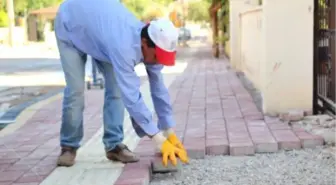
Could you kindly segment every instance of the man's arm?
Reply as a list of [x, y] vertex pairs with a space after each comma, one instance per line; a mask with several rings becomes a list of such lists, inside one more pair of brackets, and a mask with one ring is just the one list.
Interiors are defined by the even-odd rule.
[[175, 126], [175, 121], [173, 120], [172, 109], [170, 101], [170, 98], [168, 90], [164, 83], [163, 77], [161, 71], [163, 69], [163, 65], [157, 64], [155, 65], [146, 65], [146, 68], [149, 79], [150, 85], [151, 94], [155, 110], [158, 116], [158, 126], [160, 130], [166, 130]]
[[170, 102], [170, 99], [168, 91], [164, 83], [163, 76], [161, 72], [161, 71], [163, 67], [162, 65], [147, 65], [146, 68], [149, 78], [152, 98], [155, 109], [158, 116], [158, 121], [159, 129], [163, 131], [163, 133], [173, 145], [179, 148], [184, 150], [184, 147], [180, 140], [176, 135], [173, 129], [174, 126], [175, 128], [175, 121], [173, 120], [172, 109]]
[[147, 135], [152, 136], [158, 133], [159, 131], [158, 127], [153, 123], [152, 117], [152, 113], [145, 104], [141, 94], [139, 90], [140, 86], [140, 78], [136, 74], [134, 70], [134, 66], [132, 64], [129, 60], [133, 60], [127, 58], [127, 55], [123, 55], [120, 53], [115, 53], [114, 57], [111, 59], [115, 74], [115, 77], [121, 92], [121, 96], [125, 106], [130, 115], [134, 120], [136, 124], [140, 126]]

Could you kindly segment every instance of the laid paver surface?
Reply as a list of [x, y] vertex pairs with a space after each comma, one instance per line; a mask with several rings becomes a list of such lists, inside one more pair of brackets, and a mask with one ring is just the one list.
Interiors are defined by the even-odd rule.
[[[120, 173], [123, 166], [121, 163], [115, 163], [111, 162], [106, 159], [102, 142], [102, 124], [103, 120], [102, 113], [104, 94], [104, 90], [95, 90], [86, 91], [85, 98], [84, 125], [84, 137], [82, 141], [82, 146], [79, 150], [76, 160], [77, 162], [75, 166], [71, 168], [56, 167], [56, 161], [60, 151], [59, 142], [59, 134], [61, 117], [62, 99], [50, 103], [37, 111], [25, 124], [13, 133], [0, 138], [0, 185], [15, 185], [25, 183], [33, 184], [56, 185], [58, 184], [65, 185], [65, 183], [74, 184], [89, 185], [91, 180], [103, 177], [110, 182], [114, 181]], [[125, 121], [124, 127], [125, 139], [127, 143], [132, 144], [129, 148], [134, 148], [136, 144], [136, 138], [132, 139], [132, 133], [130, 121]], [[146, 78], [141, 77], [143, 83], [147, 82]], [[98, 178], [97, 175], [102, 176]]]
[[[61, 115], [61, 107], [62, 101], [61, 100], [50, 103], [36, 112], [34, 116], [27, 121], [28, 122], [12, 134], [0, 138], [0, 185], [4, 184], [9, 185], [19, 183], [32, 183], [38, 184], [52, 172], [56, 167], [56, 159], [60, 152], [59, 143], [59, 135]], [[103, 105], [103, 91], [88, 91], [86, 94], [86, 108], [84, 112], [85, 125], [84, 128], [84, 135], [83, 143], [92, 137], [100, 127], [102, 122], [101, 112], [102, 106], [97, 105]]]
[[[298, 149], [304, 147], [312, 147], [323, 145], [323, 138], [314, 136], [302, 130], [293, 130], [288, 124], [275, 117], [264, 116], [258, 109], [249, 93], [245, 88], [237, 76], [236, 72], [230, 67], [229, 60], [225, 58], [217, 59], [212, 58], [210, 48], [203, 47], [194, 53], [193, 57], [189, 59], [187, 68], [183, 74], [179, 76], [169, 88], [174, 111], [174, 117], [177, 123], [176, 130], [177, 134], [182, 140], [190, 158], [197, 159], [203, 158], [207, 155], [232, 155], [236, 156], [249, 155], [253, 155], [256, 153], [263, 153], [276, 152], [280, 150], [287, 150]], [[149, 171], [150, 161], [155, 159], [154, 150], [151, 141], [147, 138], [142, 138], [135, 151], [141, 156], [141, 161], [136, 164], [127, 164], [115, 185], [146, 184], [151, 180], [151, 174]], [[305, 144], [308, 140], [309, 145]]]
[[[124, 164], [111, 162], [106, 159], [102, 142], [102, 125], [103, 91], [98, 89], [86, 91], [85, 97], [84, 126], [84, 138], [82, 142], [82, 146], [79, 150], [76, 160], [76, 165], [70, 168], [56, 167], [56, 159], [60, 152], [59, 141], [59, 134], [61, 117], [62, 99], [58, 99], [37, 110], [36, 112], [24, 125], [13, 132], [0, 137], [0, 185], [22, 185], [26, 184], [33, 185], [37, 184], [48, 185], [63, 185], [67, 184], [92, 185], [105, 184], [114, 182], [122, 171]], [[124, 141], [131, 149], [135, 148], [139, 138], [135, 134], [130, 123], [128, 113], [125, 114], [124, 130], [125, 136]], [[175, 67], [163, 70], [165, 77], [165, 83], [169, 86], [178, 74], [183, 72], [186, 65], [183, 61], [178, 63]], [[137, 66], [136, 71], [141, 77], [142, 85], [140, 89], [146, 102], [149, 103], [150, 98], [149, 87], [143, 66]], [[153, 111], [153, 105], [148, 104], [148, 107]], [[2, 131], [6, 133], [6, 129]]]
[[[168, 85], [173, 106], [177, 134], [182, 140], [191, 158], [199, 159], [207, 155], [252, 155], [256, 153], [271, 152], [276, 152], [281, 149], [287, 150], [322, 145], [323, 141], [320, 137], [314, 136], [302, 130], [294, 130], [286, 123], [282, 122], [277, 118], [264, 116], [257, 108], [251, 96], [239, 80], [234, 70], [231, 69], [227, 59], [212, 59], [209, 47], [182, 49], [180, 56], [188, 65], [186, 69], [182, 67], [175, 70], [167, 70], [164, 81], [169, 81]], [[55, 164], [59, 151], [59, 131], [61, 115], [61, 101], [59, 100], [51, 103], [40, 110], [24, 125], [13, 133], [0, 139], [0, 185], [16, 185], [26, 183], [48, 185], [68, 184], [75, 185], [97, 185], [109, 183], [119, 185], [127, 185], [148, 184], [151, 177], [149, 170], [150, 161], [154, 158], [155, 150], [152, 142], [148, 138], [144, 138], [137, 142], [127, 122], [125, 126], [127, 132], [126, 140], [134, 140], [131, 147], [141, 157], [141, 161], [137, 163], [124, 165], [117, 163], [108, 162], [104, 157], [101, 141], [101, 134], [103, 91], [98, 90], [86, 91], [86, 108], [84, 113], [85, 133], [84, 144], [79, 152], [76, 165], [70, 168], [56, 168]], [[104, 179], [104, 181], [96, 182], [92, 179]], [[149, 95], [145, 103], [150, 103]]]

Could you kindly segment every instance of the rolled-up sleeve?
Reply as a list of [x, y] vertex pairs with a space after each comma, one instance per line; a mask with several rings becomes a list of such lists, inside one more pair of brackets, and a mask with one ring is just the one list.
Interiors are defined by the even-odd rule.
[[130, 115], [134, 120], [137, 125], [141, 127], [144, 132], [148, 135], [152, 136], [158, 133], [159, 130], [156, 124], [154, 124], [152, 117], [152, 113], [145, 104], [140, 91], [140, 79], [137, 75], [130, 61], [133, 59], [128, 59], [126, 55], [119, 54], [115, 53], [112, 62], [115, 74], [115, 77], [120, 89], [121, 93], [122, 99], [126, 108]]
[[171, 106], [169, 93], [167, 88], [164, 83], [163, 74], [162, 76], [161, 70], [163, 69], [163, 65], [156, 64], [158, 65], [146, 65], [146, 67], [147, 73], [149, 78], [151, 95], [156, 113], [158, 116], [158, 126], [160, 130], [162, 130], [170, 128], [175, 126], [175, 122], [173, 118], [172, 112], [172, 108]]

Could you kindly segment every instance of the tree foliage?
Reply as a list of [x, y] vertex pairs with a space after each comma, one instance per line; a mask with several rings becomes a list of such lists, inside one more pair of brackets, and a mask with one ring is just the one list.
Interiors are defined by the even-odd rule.
[[123, 0], [122, 3], [132, 12], [136, 15], [139, 19], [144, 20], [152, 18], [159, 16], [162, 16], [164, 12], [164, 7], [166, 7], [174, 0]]
[[[64, 0], [13, 0], [14, 8], [15, 15], [22, 16], [26, 15], [29, 11], [33, 10], [47, 7], [56, 5], [62, 2]], [[0, 10], [6, 11], [6, 1], [4, 0], [0, 0]]]
[[145, 21], [149, 21], [155, 18], [164, 16], [165, 11], [163, 5], [157, 4], [156, 4], [146, 9], [145, 10], [142, 16], [141, 17], [142, 20]]
[[[143, 19], [144, 17], [153, 16], [157, 14], [161, 15], [162, 8], [160, 7], [167, 7], [170, 3], [174, 1], [175, 0], [122, 0], [122, 3], [124, 3], [126, 7], [136, 15], [139, 19]], [[14, 4], [14, 8], [15, 14], [21, 16], [26, 15], [29, 11], [47, 7], [56, 5], [60, 4], [60, 3], [65, 0], [13, 0]], [[0, 10], [5, 11], [6, 11], [6, 0], [0, 0]], [[156, 11], [153, 10], [156, 9]], [[155, 8], [152, 7], [154, 6]]]
[[149, 1], [147, 0], [123, 0], [122, 3], [131, 11], [139, 18], [141, 18], [144, 11], [147, 6], [148, 8]]
[[8, 19], [7, 14], [4, 10], [0, 10], [0, 27], [4, 27], [8, 26]]
[[200, 0], [202, 1], [193, 1], [189, 3], [188, 8], [188, 14], [187, 18], [192, 21], [199, 22], [209, 21], [209, 13], [208, 8], [209, 8], [211, 3], [209, 1], [205, 0]]
[[223, 3], [221, 8], [219, 12], [219, 16], [221, 21], [220, 22], [220, 28], [223, 32], [227, 32], [228, 31], [229, 19], [229, 2], [228, 0], [225, 0], [221, 2]]

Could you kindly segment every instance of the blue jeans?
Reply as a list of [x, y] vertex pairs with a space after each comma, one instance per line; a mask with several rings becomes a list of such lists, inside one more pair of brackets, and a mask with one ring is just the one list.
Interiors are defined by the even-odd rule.
[[[62, 67], [64, 72], [66, 84], [64, 91], [62, 115], [62, 123], [60, 133], [60, 143], [62, 147], [66, 146], [67, 147], [80, 148], [80, 142], [83, 137], [83, 121], [84, 101], [85, 79], [85, 67], [87, 56], [86, 54], [81, 52], [76, 49], [72, 45], [59, 40], [57, 41]], [[109, 151], [115, 148], [115, 146], [123, 141], [123, 137], [124, 105], [121, 99], [120, 89], [119, 88], [116, 81], [112, 65], [109, 63], [95, 60], [98, 68], [105, 78], [105, 95], [103, 111], [104, 131], [103, 138], [103, 142], [105, 146], [105, 150]]]

